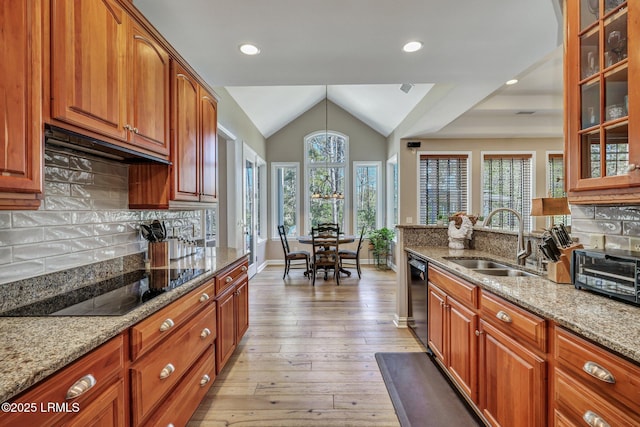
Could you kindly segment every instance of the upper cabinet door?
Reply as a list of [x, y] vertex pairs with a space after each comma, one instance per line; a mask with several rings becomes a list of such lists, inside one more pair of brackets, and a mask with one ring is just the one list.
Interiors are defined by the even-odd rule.
[[[14, 200], [12, 195], [7, 197], [13, 200], [0, 201], [0, 209], [36, 209], [40, 203], [33, 194], [42, 192], [42, 151], [43, 141], [42, 118], [42, 2], [38, 0], [31, 1], [17, 0], [3, 0], [0, 4], [0, 89], [0, 192], [16, 193], [15, 198], [23, 201]], [[23, 196], [18, 193], [32, 193], [28, 196]]]
[[170, 66], [168, 53], [143, 29], [134, 22], [131, 34], [131, 56], [129, 78], [131, 95], [129, 105], [131, 112], [131, 122], [130, 143], [137, 146], [165, 155], [169, 155], [169, 105]]
[[52, 80], [52, 117], [109, 136], [123, 140], [127, 139], [127, 131], [125, 125], [127, 99], [125, 90], [127, 15], [114, 0], [52, 0], [51, 36], [52, 40], [51, 58]]
[[195, 79], [178, 64], [174, 62], [173, 73], [173, 125], [174, 137], [171, 148], [172, 152], [171, 156], [174, 182], [172, 200], [193, 201], [199, 201], [199, 181], [198, 130], [198, 120], [199, 86]]
[[217, 101], [209, 94], [201, 89], [200, 105], [201, 107], [201, 153], [202, 183], [201, 188], [200, 201], [207, 202], [214, 202], [217, 198]]

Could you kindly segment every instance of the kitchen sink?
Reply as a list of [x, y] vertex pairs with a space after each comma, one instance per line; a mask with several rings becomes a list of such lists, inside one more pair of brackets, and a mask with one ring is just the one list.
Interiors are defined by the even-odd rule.
[[527, 272], [522, 270], [510, 268], [489, 268], [487, 269], [474, 269], [472, 270], [478, 273], [495, 276], [511, 277], [528, 276], [535, 276], [535, 274]]
[[513, 277], [532, 276], [536, 276], [536, 274], [519, 269], [508, 264], [498, 262], [488, 259], [459, 258], [455, 257], [445, 257], [449, 261], [455, 263], [478, 273], [492, 276]]
[[512, 268], [508, 265], [490, 260], [482, 259], [456, 258], [445, 258], [450, 261], [457, 264], [470, 269], [491, 269], [496, 268], [505, 269]]

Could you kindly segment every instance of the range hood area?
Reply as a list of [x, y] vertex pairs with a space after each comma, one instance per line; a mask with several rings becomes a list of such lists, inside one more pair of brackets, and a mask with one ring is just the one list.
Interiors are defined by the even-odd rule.
[[164, 159], [125, 148], [108, 142], [93, 138], [51, 125], [45, 126], [45, 146], [54, 146], [90, 154], [101, 157], [119, 161], [130, 164], [155, 162], [156, 163], [168, 165], [172, 163]]

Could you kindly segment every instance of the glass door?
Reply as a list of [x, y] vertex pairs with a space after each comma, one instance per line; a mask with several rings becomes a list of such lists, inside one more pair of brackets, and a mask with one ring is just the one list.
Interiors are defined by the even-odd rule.
[[248, 253], [249, 271], [249, 277], [253, 276], [256, 272], [255, 258], [257, 237], [255, 231], [255, 201], [256, 197], [255, 190], [255, 161], [245, 157], [244, 162], [243, 210], [244, 216], [243, 228], [244, 240], [244, 250]]
[[266, 247], [266, 185], [266, 162], [249, 147], [244, 144], [243, 149], [243, 162], [242, 221], [243, 247], [248, 255], [249, 266], [248, 270], [249, 278], [256, 274], [259, 263], [264, 260]]

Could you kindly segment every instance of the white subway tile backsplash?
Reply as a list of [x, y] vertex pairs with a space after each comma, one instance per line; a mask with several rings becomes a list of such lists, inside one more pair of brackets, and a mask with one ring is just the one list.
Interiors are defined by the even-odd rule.
[[595, 220], [606, 219], [616, 220], [633, 221], [640, 221], [640, 207], [636, 206], [595, 206]]
[[[191, 235], [192, 229], [200, 234], [202, 210], [177, 211], [128, 211], [128, 166], [118, 162], [106, 160], [88, 155], [84, 157], [61, 150], [46, 148], [45, 153], [45, 175], [44, 198], [39, 211], [14, 211], [0, 212], [0, 284], [28, 278], [47, 273], [82, 266], [96, 262], [146, 252], [147, 244], [139, 233], [140, 223], [148, 223], [155, 219], [165, 221], [169, 230], [175, 226]], [[203, 237], [196, 233], [197, 238]]]
[[45, 226], [71, 224], [71, 214], [67, 212], [27, 211], [17, 211], [12, 213], [12, 227], [15, 228]]
[[72, 251], [73, 245], [67, 242], [73, 242], [71, 241], [54, 241], [50, 242], [44, 242], [33, 245], [21, 245], [13, 247], [13, 260], [17, 262], [50, 257], [64, 254]]
[[595, 219], [595, 207], [587, 205], [571, 205], [570, 208], [572, 220], [575, 218], [580, 219], [584, 218], [585, 219]]
[[91, 225], [76, 225], [74, 226], [48, 227], [44, 228], [44, 240], [47, 241], [52, 240], [73, 239], [91, 236], [95, 234], [94, 227]]
[[88, 264], [95, 262], [94, 251], [91, 250], [82, 252], [70, 253], [45, 259], [45, 272], [48, 273]]
[[626, 236], [633, 237], [639, 237], [640, 235], [640, 221], [625, 221], [623, 224], [623, 230], [622, 234]]
[[9, 212], [3, 212], [1, 213], [0, 214], [0, 229], [10, 228], [11, 226], [11, 213]]
[[44, 260], [32, 260], [32, 261], [13, 263], [1, 266], [0, 267], [0, 283], [5, 283], [39, 275], [45, 273]]
[[587, 233], [612, 234], [618, 235], [622, 234], [622, 221], [598, 221], [578, 220], [574, 220], [572, 217], [572, 231], [579, 232]]
[[35, 243], [43, 241], [43, 229], [38, 227], [38, 228], [11, 229], [9, 230], [0, 230], [0, 246], [11, 246], [24, 244]]
[[12, 262], [12, 247], [0, 247], [0, 264], [7, 264]]

